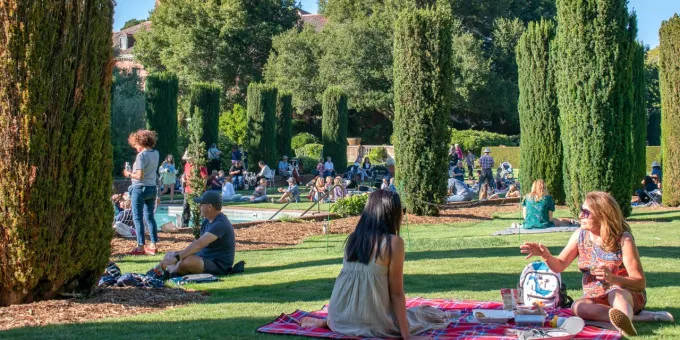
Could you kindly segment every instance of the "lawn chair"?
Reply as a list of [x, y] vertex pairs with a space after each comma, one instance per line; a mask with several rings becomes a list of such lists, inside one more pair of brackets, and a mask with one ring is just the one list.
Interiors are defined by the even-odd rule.
[[658, 189], [649, 192], [645, 190], [645, 194], [647, 194], [650, 199], [649, 203], [648, 203], [644, 206], [652, 206], [656, 207], [661, 206], [662, 192]]

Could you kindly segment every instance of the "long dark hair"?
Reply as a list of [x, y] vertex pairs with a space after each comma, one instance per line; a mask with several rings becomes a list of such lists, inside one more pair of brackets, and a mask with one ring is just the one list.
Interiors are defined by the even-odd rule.
[[654, 182], [651, 176], [645, 176], [643, 182], [644, 182], [643, 185], [646, 186], [652, 184], [654, 184]]
[[359, 262], [367, 265], [373, 259], [377, 260], [380, 255], [380, 248], [376, 252], [374, 258], [371, 257], [374, 247], [380, 243], [383, 238], [386, 238], [386, 254], [391, 257], [391, 245], [390, 240], [392, 235], [399, 235], [402, 216], [402, 206], [399, 195], [390, 191], [384, 190], [377, 190], [370, 195], [354, 232], [350, 234], [346, 242], [345, 257], [348, 262]]

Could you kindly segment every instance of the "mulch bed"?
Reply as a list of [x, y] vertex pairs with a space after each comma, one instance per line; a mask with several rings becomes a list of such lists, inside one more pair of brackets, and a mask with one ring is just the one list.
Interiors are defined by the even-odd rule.
[[119, 317], [154, 312], [204, 300], [211, 294], [207, 292], [187, 290], [176, 288], [150, 289], [132, 288], [106, 288], [96, 290], [92, 297], [81, 299], [75, 298], [60, 300], [52, 300], [20, 305], [14, 305], [7, 307], [0, 307], [0, 330], [4, 330], [28, 326], [41, 326], [53, 324], [65, 324], [76, 323], [110, 317]]

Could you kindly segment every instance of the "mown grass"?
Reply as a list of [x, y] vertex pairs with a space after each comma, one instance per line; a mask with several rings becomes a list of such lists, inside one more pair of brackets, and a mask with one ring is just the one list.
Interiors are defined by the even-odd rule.
[[[81, 324], [63, 325], [17, 329], [0, 333], [0, 339], [89, 339], [93, 338], [122, 339], [138, 338], [145, 339], [285, 339], [285, 336], [273, 336], [255, 333], [257, 327], [272, 321], [281, 313], [290, 313], [297, 309], [314, 310], [327, 303], [342, 262], [342, 252], [345, 235], [316, 236], [293, 248], [237, 252], [237, 260], [246, 260], [246, 272], [215, 283], [189, 286], [195, 289], [211, 291], [212, 295], [207, 301], [157, 313], [124, 318], [115, 318]], [[553, 253], [558, 253], [571, 235], [564, 233], [496, 237], [488, 236], [493, 232], [507, 227], [514, 214], [498, 216], [493, 221], [434, 225], [402, 226], [402, 235], [408, 243], [404, 282], [407, 295], [453, 299], [501, 300], [498, 289], [515, 286], [521, 271], [528, 262], [519, 253], [518, 246], [525, 241], [539, 241], [548, 245]], [[647, 277], [649, 302], [646, 309], [669, 311], [680, 318], [680, 218], [680, 211], [664, 212], [636, 209], [632, 226]], [[643, 339], [680, 339], [680, 327], [677, 322], [673, 324], [655, 323], [637, 324]], [[119, 264], [124, 272], [144, 272], [162, 257], [158, 256], [151, 258], [124, 258]], [[580, 296], [580, 274], [573, 265], [562, 275], [572, 297]], [[657, 216], [674, 217], [671, 222], [652, 222]], [[564, 210], [557, 215], [569, 215]]]

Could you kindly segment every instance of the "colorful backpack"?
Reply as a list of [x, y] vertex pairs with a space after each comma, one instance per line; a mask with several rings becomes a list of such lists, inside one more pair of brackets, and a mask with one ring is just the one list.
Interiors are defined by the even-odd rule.
[[518, 286], [518, 293], [524, 305], [532, 305], [536, 302], [541, 304], [546, 308], [570, 307], [572, 300], [566, 294], [566, 285], [562, 284], [561, 275], [550, 270], [546, 263], [540, 261], [536, 261], [527, 265], [521, 274]]

